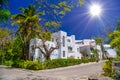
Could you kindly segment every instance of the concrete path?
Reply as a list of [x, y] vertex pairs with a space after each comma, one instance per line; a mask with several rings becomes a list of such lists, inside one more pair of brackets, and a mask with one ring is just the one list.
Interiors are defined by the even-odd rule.
[[9, 68], [4, 66], [0, 66], [0, 80], [88, 80], [86, 79], [90, 76], [101, 76], [102, 70], [102, 66], [104, 63], [104, 61], [100, 62], [96, 63], [96, 62], [84, 64], [77, 65], [68, 67], [60, 68], [45, 70], [35, 71], [22, 69], [14, 68]]

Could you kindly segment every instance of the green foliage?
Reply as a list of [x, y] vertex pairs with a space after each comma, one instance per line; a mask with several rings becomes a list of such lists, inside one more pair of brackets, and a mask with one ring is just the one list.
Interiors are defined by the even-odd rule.
[[88, 58], [89, 60], [89, 62], [95, 62], [96, 60], [96, 58]]
[[14, 67], [20, 68], [24, 68], [24, 60], [15, 60], [12, 65]]
[[104, 75], [109, 77], [116, 78], [120, 78], [120, 74], [117, 73], [112, 67], [112, 62], [115, 61], [120, 61], [120, 56], [117, 56], [115, 59], [107, 61], [106, 62], [103, 66]]
[[103, 38], [99, 37], [93, 39], [95, 40], [97, 45], [99, 45], [103, 44]]
[[9, 10], [3, 9], [4, 10], [0, 10], [0, 21], [2, 22], [6, 22], [9, 18], [11, 14]]
[[79, 59], [53, 59], [55, 60], [51, 60], [45, 61], [44, 66], [45, 69], [48, 69], [62, 67], [69, 66], [77, 64], [80, 64], [81, 62], [81, 60]]
[[115, 48], [117, 49], [118, 53], [119, 56], [120, 54], [120, 44], [119, 46], [120, 42], [120, 31], [117, 30], [113, 32], [108, 35], [111, 40], [110, 41], [110, 45]]
[[12, 48], [12, 52], [14, 55], [12, 59], [15, 60], [21, 59], [22, 55], [22, 46], [23, 48], [22, 43], [19, 36], [16, 36], [13, 41], [12, 46], [11, 50]]
[[[67, 12], [70, 12], [72, 8], [76, 7], [81, 6], [84, 4], [84, 0], [80, 0], [74, 1], [75, 0], [71, 1], [64, 0], [60, 1], [62, 0], [58, 0], [53, 3], [50, 2], [50, 0], [36, 0], [35, 3], [35, 4], [39, 10], [39, 11], [43, 11], [44, 13], [47, 17], [43, 19], [45, 20], [42, 21], [43, 24], [40, 25], [45, 26], [49, 27], [48, 26], [50, 27], [55, 27], [52, 25], [50, 25], [51, 22], [55, 22], [59, 25], [57, 25], [58, 27], [56, 28], [60, 27], [61, 22], [62, 18], [66, 15]], [[41, 18], [43, 18], [42, 16]], [[49, 21], [50, 23], [48, 23]], [[49, 18], [50, 17], [52, 18]]]
[[0, 30], [0, 40], [3, 40], [4, 38], [9, 36], [9, 32], [8, 28], [2, 29], [1, 27]]
[[120, 77], [120, 76], [117, 72], [113, 71], [111, 77], [114, 78], [119, 79]]
[[75, 65], [83, 63], [94, 62], [95, 62], [95, 58], [88, 58], [84, 59], [80, 60], [82, 59], [58, 59], [48, 60], [42, 63], [42, 62], [38, 60], [39, 61], [32, 62], [34, 61], [29, 61], [27, 60], [28, 61], [21, 60], [17, 60], [13, 62], [15, 63], [12, 63], [12, 66], [15, 67], [28, 69], [32, 70], [36, 70], [49, 69], [61, 67], [63, 67]]
[[110, 61], [106, 61], [105, 65], [104, 63], [102, 70], [103, 69], [105, 77], [106, 76], [107, 76], [111, 77], [113, 73], [112, 68], [112, 60], [108, 60]]
[[23, 13], [13, 15], [11, 18], [12, 20], [12, 25], [18, 25], [19, 27], [16, 33], [18, 37], [19, 35], [20, 39], [19, 41], [23, 44], [21, 44], [22, 48], [22, 52], [23, 50], [22, 55], [23, 53], [22, 58], [24, 59], [28, 59], [29, 49], [29, 43], [32, 38], [35, 38], [40, 31], [40, 29], [41, 27], [39, 22], [41, 21], [41, 18], [38, 17], [43, 14], [39, 12], [38, 13], [35, 6], [33, 5], [29, 5], [28, 8], [20, 8], [19, 10], [23, 11], [21, 12]]
[[46, 32], [42, 31], [40, 35], [39, 33], [38, 37], [41, 39], [44, 39], [46, 41], [50, 41], [51, 39], [51, 32]]
[[25, 61], [24, 63], [24, 67], [25, 69], [36, 70], [41, 70], [43, 68], [41, 63], [30, 61]]
[[114, 58], [114, 61], [120, 61], [120, 56], [116, 56], [118, 57]]
[[117, 49], [118, 56], [120, 56], [120, 44], [119, 46], [120, 42], [120, 20], [118, 20], [117, 25], [118, 23], [116, 30], [108, 34], [108, 36], [110, 39], [110, 45], [115, 48]]
[[99, 58], [99, 50], [98, 49], [93, 49], [91, 52], [93, 53], [93, 57], [94, 56], [97, 58]]
[[49, 21], [45, 23], [45, 25], [47, 28], [51, 26], [53, 27], [53, 29], [57, 28], [61, 25], [60, 24], [54, 21], [49, 22], [51, 21]]
[[9, 66], [11, 66], [15, 63], [11, 60], [7, 61], [5, 61], [4, 65]]
[[14, 39], [14, 40], [9, 41], [7, 46], [7, 42], [6, 45], [4, 53], [5, 51], [5, 60], [13, 60], [13, 61], [21, 58], [22, 48], [20, 40], [19, 42], [19, 37], [16, 36]]
[[4, 29], [0, 28], [0, 57], [3, 57], [1, 58], [0, 59], [0, 65], [2, 63], [3, 64], [5, 62], [6, 54], [7, 51], [9, 46], [10, 46], [10, 42], [11, 43], [9, 39], [7, 39], [8, 37], [9, 35], [10, 37], [9, 30], [8, 28], [2, 28]]
[[0, 0], [0, 22], [4, 22], [5, 23], [9, 18], [11, 14], [9, 10], [5, 9], [4, 10], [3, 4], [7, 4], [8, 2], [8, 0]]
[[57, 5], [59, 5], [59, 7], [63, 7], [67, 6], [66, 2], [64, 1], [65, 2], [61, 2]]
[[84, 63], [88, 63], [89, 61], [89, 59], [87, 58], [83, 58], [82, 61]]
[[79, 59], [57, 59], [45, 61], [44, 66], [45, 69], [49, 69], [54, 68], [63, 67], [75, 65], [83, 63], [94, 62], [95, 60], [95, 58], [88, 58], [90, 59], [86, 58], [88, 59], [81, 59], [83, 60]]
[[26, 60], [28, 61], [20, 60], [16, 60], [18, 61], [13, 61], [15, 62], [11, 65], [14, 67], [22, 68], [32, 70], [39, 70], [43, 69], [43, 67], [42, 63], [30, 61]]
[[119, 19], [117, 23], [119, 25], [117, 26], [116, 30], [120, 31], [120, 21]]
[[84, 4], [84, 0], [79, 0], [78, 3], [79, 6], [82, 6]]

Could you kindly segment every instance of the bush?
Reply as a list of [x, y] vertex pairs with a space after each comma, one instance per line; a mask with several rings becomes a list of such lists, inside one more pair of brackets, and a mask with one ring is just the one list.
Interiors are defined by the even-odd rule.
[[95, 62], [96, 60], [96, 58], [84, 58], [80, 60], [82, 60], [82, 64], [83, 63]]
[[120, 78], [120, 74], [116, 73], [118, 72], [113, 71], [111, 77], [114, 78]]
[[89, 62], [95, 62], [96, 60], [96, 58], [89, 58]]
[[118, 56], [118, 57], [112, 60], [106, 61], [106, 62], [103, 66], [104, 75], [109, 77], [116, 78], [120, 78], [120, 76], [116, 71], [112, 69], [112, 62], [115, 61], [120, 61], [120, 56]]
[[43, 65], [44, 65], [44, 69], [49, 69], [54, 68], [63, 67], [75, 65], [83, 63], [93, 62], [97, 60], [94, 58], [86, 58], [84, 59], [57, 59], [45, 61]]
[[14, 62], [11, 60], [7, 61], [5, 61], [4, 65], [8, 66], [12, 66]]
[[116, 61], [120, 61], [120, 56], [118, 56], [113, 60]]
[[51, 60], [45, 61], [44, 66], [45, 69], [48, 69], [61, 67], [72, 66], [72, 65], [81, 64], [82, 61], [79, 59], [53, 59], [55, 60]]
[[49, 69], [61, 67], [63, 67], [75, 65], [83, 63], [94, 62], [95, 60], [95, 58], [87, 58], [83, 59], [82, 60], [80, 59], [57, 59], [49, 60], [45, 61], [42, 65], [41, 61], [34, 62], [32, 61], [27, 61], [21, 60], [13, 61], [15, 62], [11, 65], [14, 67], [23, 68], [33, 70]]
[[24, 60], [18, 60], [14, 61], [15, 62], [11, 65], [14, 67], [20, 68], [24, 68]]
[[105, 77], [106, 76], [107, 76], [111, 77], [113, 73], [112, 70], [112, 60], [108, 60], [110, 61], [106, 61], [105, 65], [104, 63], [102, 70], [103, 69]]
[[42, 64], [37, 62], [29, 61], [24, 61], [24, 63], [23, 68], [33, 70], [39, 70], [43, 69], [42, 66]]

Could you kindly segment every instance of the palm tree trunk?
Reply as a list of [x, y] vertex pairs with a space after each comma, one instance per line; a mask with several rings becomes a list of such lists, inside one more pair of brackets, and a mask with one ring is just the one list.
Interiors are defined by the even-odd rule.
[[23, 44], [23, 50], [22, 59], [27, 60], [29, 59], [29, 42], [27, 42]]

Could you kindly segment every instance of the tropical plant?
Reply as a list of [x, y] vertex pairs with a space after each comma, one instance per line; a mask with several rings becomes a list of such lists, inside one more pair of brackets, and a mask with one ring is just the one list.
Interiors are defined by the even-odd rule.
[[94, 38], [95, 42], [96, 40], [96, 45], [100, 45], [102, 53], [102, 58], [105, 59], [106, 57], [105, 49], [104, 48], [104, 44], [103, 46], [104, 42], [103, 38], [97, 37], [99, 38]]
[[2, 61], [2, 65], [5, 59], [6, 47], [9, 45], [6, 45], [6, 44], [8, 40], [7, 39], [9, 35], [9, 32], [7, 28], [6, 29], [0, 28], [0, 57], [3, 57], [1, 58], [0, 59], [1, 63]]
[[96, 58], [99, 58], [99, 50], [98, 49], [94, 49], [91, 51]]
[[13, 20], [12, 25], [16, 25], [17, 24], [19, 26], [17, 31], [16, 34], [19, 35], [20, 39], [22, 43], [23, 51], [22, 49], [23, 57], [22, 55], [23, 59], [28, 59], [29, 49], [29, 42], [32, 38], [36, 37], [39, 32], [40, 32], [40, 28], [39, 21], [41, 21], [41, 18], [38, 17], [44, 13], [42, 12], [37, 12], [35, 6], [31, 5], [30, 4], [28, 8], [19, 8], [20, 11], [22, 11], [22, 13], [13, 15], [11, 18]]
[[106, 61], [106, 62], [103, 66], [102, 68], [104, 72], [104, 75], [107, 76], [111, 77], [112, 75], [112, 60], [108, 60], [110, 61]]
[[119, 46], [120, 42], [120, 31], [116, 30], [115, 31], [109, 34], [110, 41], [110, 45], [115, 48], [116, 48], [118, 52], [118, 56], [120, 56], [120, 44]]

